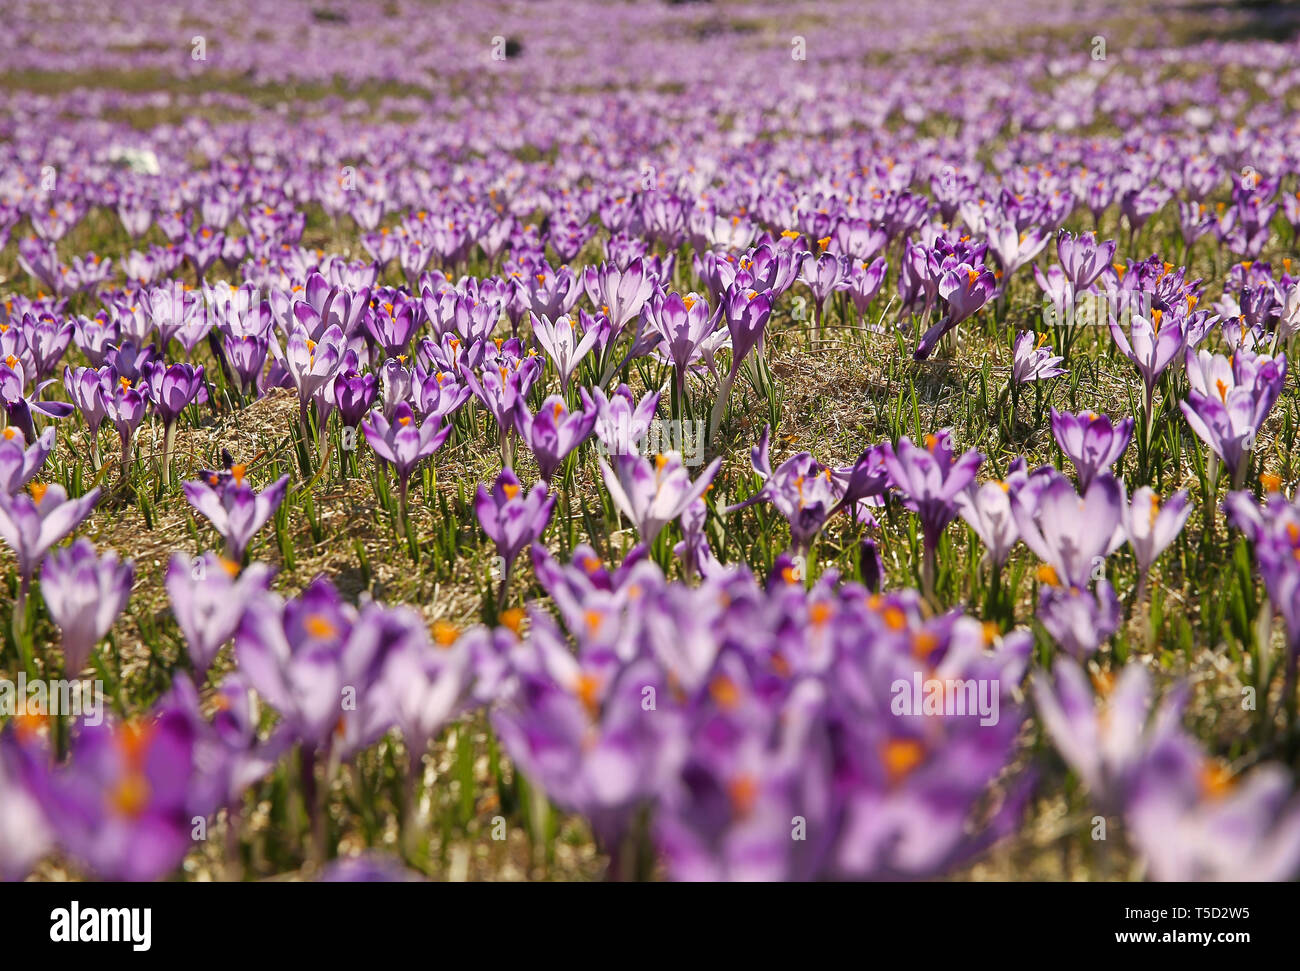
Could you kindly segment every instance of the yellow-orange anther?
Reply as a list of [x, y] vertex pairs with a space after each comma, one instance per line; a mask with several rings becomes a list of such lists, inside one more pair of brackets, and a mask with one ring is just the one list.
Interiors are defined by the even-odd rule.
[[594, 718], [599, 714], [599, 693], [600, 682], [597, 676], [590, 673], [584, 672], [578, 676], [574, 689], [577, 696], [590, 716]]
[[723, 674], [719, 674], [712, 679], [709, 685], [710, 696], [719, 707], [726, 709], [734, 709], [740, 702], [740, 691], [734, 680]]
[[309, 614], [304, 621], [304, 628], [310, 636], [320, 639], [334, 638], [339, 632], [336, 626], [327, 618], [320, 614]]
[[515, 607], [506, 610], [502, 613], [500, 619], [501, 625], [512, 631], [517, 637], [522, 635], [522, 626], [526, 613], [523, 608]]
[[741, 774], [730, 781], [727, 786], [727, 793], [734, 815], [741, 817], [749, 815], [752, 811], [759, 795], [758, 785], [753, 776], [746, 774]]
[[895, 785], [900, 782], [916, 768], [924, 759], [925, 749], [920, 741], [913, 739], [892, 739], [881, 746], [881, 759], [890, 782]]

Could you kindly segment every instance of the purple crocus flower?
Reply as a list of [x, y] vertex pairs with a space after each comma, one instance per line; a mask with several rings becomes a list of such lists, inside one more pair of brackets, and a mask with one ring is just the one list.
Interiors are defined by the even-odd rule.
[[583, 247], [595, 232], [595, 227], [588, 225], [583, 221], [569, 217], [556, 215], [559, 218], [553, 217], [548, 234], [548, 240], [562, 261], [574, 260]]
[[363, 321], [366, 332], [388, 358], [405, 354], [417, 329], [420, 319], [418, 305], [415, 301], [408, 301], [396, 306], [392, 303], [381, 303], [364, 316]]
[[1230, 369], [1219, 366], [1211, 372], [1216, 375], [1214, 392], [1207, 394], [1190, 389], [1187, 400], [1179, 404], [1192, 429], [1228, 469], [1234, 488], [1239, 488], [1246, 476], [1258, 429], [1276, 401], [1285, 383], [1288, 364], [1284, 355], [1272, 358], [1243, 351], [1235, 355]]
[[46, 558], [41, 571], [41, 592], [51, 617], [60, 630], [65, 672], [68, 677], [76, 677], [85, 666], [96, 643], [105, 636], [128, 600], [135, 573], [134, 561], [120, 562], [116, 552], [110, 551], [99, 558], [91, 541], [80, 539], [72, 544], [56, 551]]
[[848, 292], [859, 317], [864, 316], [883, 285], [888, 267], [885, 257], [881, 256], [870, 263], [863, 262], [853, 268], [848, 279], [849, 284]]
[[869, 507], [884, 505], [884, 497], [890, 486], [889, 472], [885, 465], [883, 444], [866, 448], [852, 464], [831, 469], [830, 476], [840, 494], [839, 503], [831, 511], [831, 516], [843, 509], [849, 509], [857, 520], [873, 527], [877, 525], [874, 517], [869, 511]]
[[204, 404], [207, 400], [207, 391], [204, 379], [204, 367], [181, 363], [167, 365], [160, 361], [145, 364], [141, 371], [145, 381], [144, 390], [158, 415], [163, 421], [165, 428], [173, 427], [186, 407], [192, 403]]
[[141, 388], [135, 387], [127, 377], [112, 378], [113, 371], [101, 376], [101, 397], [104, 402], [106, 417], [114, 426], [118, 433], [121, 452], [121, 473], [124, 479], [132, 459], [132, 444], [135, 433], [145, 416], [147, 400], [146, 394]]
[[634, 523], [642, 545], [650, 546], [666, 524], [675, 519], [706, 491], [722, 462], [718, 457], [693, 482], [678, 452], [656, 454], [653, 461], [636, 454], [615, 456], [613, 469], [601, 459], [600, 465], [604, 482], [616, 507]]
[[890, 238], [883, 228], [873, 225], [864, 219], [848, 219], [840, 222], [834, 232], [834, 249], [858, 261], [869, 261], [885, 248]]
[[599, 334], [595, 326], [587, 326], [580, 340], [577, 336], [573, 318], [568, 315], [557, 318], [553, 323], [548, 319], [532, 315], [532, 325], [534, 337], [555, 366], [560, 379], [562, 392], [567, 393], [569, 383], [574, 372], [595, 345]]
[[316, 395], [338, 372], [347, 342], [344, 332], [336, 325], [331, 325], [323, 330], [317, 340], [310, 339], [308, 329], [296, 323], [282, 351], [276, 341], [271, 342], [271, 352], [285, 369], [299, 393], [300, 416], [304, 429], [309, 428], [309, 406]]
[[625, 627], [621, 620], [627, 619], [632, 626], [636, 623], [626, 609], [642, 594], [663, 587], [662, 572], [647, 561], [645, 545], [635, 546], [615, 569], [609, 569], [590, 546], [582, 544], [575, 548], [569, 564], [561, 564], [538, 542], [531, 547], [533, 567], [539, 583], [553, 600], [567, 628], [582, 635], [584, 648], [616, 653], [626, 661], [635, 656], [638, 647], [631, 641], [633, 626]]
[[152, 204], [150, 200], [136, 195], [130, 195], [119, 198], [116, 209], [125, 229], [132, 238], [142, 237], [153, 221], [154, 215]]
[[98, 370], [91, 367], [64, 367], [64, 387], [70, 399], [86, 424], [88, 436], [91, 442], [92, 455], [97, 468], [99, 463], [98, 431], [107, 415], [103, 394], [105, 376], [111, 378], [111, 371], [104, 369]]
[[1137, 562], [1140, 586], [1144, 583], [1151, 566], [1160, 555], [1177, 537], [1182, 530], [1191, 512], [1187, 490], [1179, 491], [1163, 503], [1157, 493], [1146, 485], [1137, 489], [1123, 511], [1123, 527]]
[[762, 443], [754, 449], [753, 467], [765, 478], [763, 489], [749, 500], [726, 510], [728, 514], [761, 498], [772, 503], [787, 521], [791, 532], [791, 550], [800, 556], [807, 553], [833, 510], [838, 508], [839, 495], [831, 477], [831, 470], [824, 467], [807, 452], [802, 452], [784, 461], [774, 470], [768, 466], [765, 471], [759, 465], [767, 462], [767, 436], [766, 431]]
[[956, 496], [955, 502], [958, 513], [965, 522], [972, 527], [985, 547], [987, 560], [996, 568], [1004, 565], [1019, 537], [1010, 503], [1010, 487], [1006, 481], [989, 481], [979, 485], [972, 482]]
[[40, 805], [28, 788], [22, 772], [22, 753], [18, 750], [17, 734], [21, 729], [0, 733], [0, 792], [5, 793], [0, 803], [0, 882], [18, 881], [23, 879], [50, 848], [51, 833]]
[[859, 553], [859, 573], [862, 584], [867, 590], [874, 594], [878, 594], [882, 589], [887, 575], [877, 542], [869, 536], [864, 536], [861, 541]]
[[595, 386], [591, 390], [597, 413], [594, 432], [604, 452], [613, 455], [631, 454], [637, 451], [647, 435], [656, 412], [659, 393], [654, 391], [649, 392], [638, 402], [626, 384], [620, 384], [609, 398], [600, 387]]
[[378, 380], [375, 374], [369, 372], [362, 374], [355, 369], [349, 369], [335, 376], [333, 384], [334, 401], [338, 409], [343, 427], [355, 429], [373, 406], [378, 393]]
[[[746, 652], [774, 650], [779, 682], [728, 648], [712, 655], [698, 682], [674, 677], [687, 693], [684, 731], [691, 742], [662, 783], [656, 763], [642, 764], [657, 797], [656, 836], [672, 875], [677, 878], [838, 876], [849, 877], [923, 876], [949, 869], [1010, 829], [1023, 807], [1023, 779], [1012, 787], [1020, 794], [977, 835], [969, 826], [973, 807], [1006, 763], [1023, 719], [1014, 707], [1003, 709], [995, 724], [958, 716], [937, 721], [898, 709], [895, 685], [924, 677], [918, 653], [943, 666], [947, 677], [985, 678], [1005, 692], [1022, 676], [1032, 643], [1024, 634], [995, 639], [998, 650], [989, 655], [984, 627], [971, 618], [940, 618], [922, 623], [917, 596], [868, 598], [857, 587], [837, 594], [829, 582], [805, 591], [802, 584], [777, 582], [767, 598], [749, 599], [752, 581], [707, 580], [692, 597], [654, 618], [659, 641], [707, 658], [727, 629], [743, 629]], [[790, 820], [802, 815], [810, 832], [826, 832], [820, 847], [790, 839]], [[844, 656], [834, 645], [841, 631], [863, 649]], [[711, 614], [725, 625], [721, 631], [707, 619]], [[652, 611], [656, 602], [638, 597]]]
[[[666, 804], [655, 817], [656, 842], [673, 879], [685, 881], [717, 880], [768, 881], [798, 878], [790, 859], [795, 850], [780, 835], [798, 815], [796, 797], [801, 782], [796, 741], [804, 719], [788, 718], [793, 728], [775, 724], [777, 743], [770, 748], [754, 735], [742, 731], [725, 717], [715, 716], [716, 722], [693, 743], [679, 781], [668, 791]], [[731, 683], [731, 677], [719, 674], [716, 684]]]
[[222, 477], [215, 473], [207, 473], [203, 479], [182, 483], [187, 500], [196, 510], [207, 518], [225, 541], [231, 559], [242, 563], [245, 552], [252, 538], [273, 515], [284, 499], [290, 478], [285, 475], [260, 493], [255, 493], [245, 479], [246, 467], [241, 464], [234, 464], [229, 477]]
[[260, 391], [260, 383], [264, 366], [271, 344], [270, 338], [265, 335], [246, 334], [241, 336], [226, 334], [221, 344], [226, 359], [239, 385], [240, 394], [248, 394], [249, 390]]
[[75, 408], [67, 402], [41, 401], [38, 396], [44, 388], [54, 382], [46, 381], [38, 384], [30, 395], [26, 393], [27, 380], [23, 364], [16, 355], [10, 354], [0, 360], [0, 401], [4, 406], [10, 423], [23, 431], [26, 441], [30, 443], [37, 440], [37, 432], [33, 417], [33, 412], [56, 418], [62, 418], [72, 414]]
[[60, 262], [57, 247], [53, 241], [39, 240], [35, 237], [25, 237], [19, 241], [17, 260], [22, 269], [58, 296], [64, 295], [68, 290], [66, 283], [68, 268]]
[[1083, 660], [1091, 656], [1119, 627], [1121, 616], [1120, 603], [1110, 583], [1103, 578], [1097, 581], [1095, 593], [1084, 589], [1044, 585], [1041, 590], [1037, 614], [1039, 620], [1061, 649], [1074, 658]]
[[1075, 465], [1080, 491], [1086, 492], [1093, 479], [1099, 474], [1108, 470], [1121, 458], [1131, 439], [1135, 421], [1128, 417], [1115, 426], [1109, 417], [1087, 410], [1076, 415], [1067, 412], [1059, 414], [1053, 407], [1050, 412], [1053, 436], [1065, 455]]
[[314, 771], [310, 771], [317, 753], [325, 754], [335, 749], [342, 758], [377, 740], [393, 723], [391, 698], [384, 692], [376, 692], [388, 657], [413, 632], [409, 607], [396, 612], [371, 601], [359, 610], [345, 603], [332, 583], [322, 577], [309, 585], [299, 596], [286, 601], [271, 593], [252, 600], [236, 634], [235, 647], [239, 668], [259, 695], [275, 708], [301, 741], [305, 763], [304, 786], [313, 817], [317, 818]]
[[1104, 675], [1097, 679], [1097, 698], [1077, 660], [1058, 654], [1052, 680], [1041, 674], [1035, 675], [1032, 687], [1040, 720], [1063, 759], [1078, 774], [1101, 809], [1110, 812], [1118, 811], [1129, 799], [1136, 780], [1149, 752], [1178, 730], [1178, 721], [1187, 696], [1183, 688], [1168, 695], [1148, 726], [1152, 688], [1150, 674], [1142, 664], [1129, 663], [1118, 676]]
[[129, 340], [109, 347], [105, 355], [105, 363], [113, 368], [113, 372], [118, 376], [127, 378], [133, 384], [140, 380], [145, 365], [157, 357], [157, 348], [152, 344], [140, 346]]
[[957, 515], [956, 499], [971, 483], [984, 459], [982, 453], [971, 450], [954, 459], [951, 441], [951, 430], [946, 429], [926, 436], [924, 448], [919, 448], [905, 435], [896, 446], [885, 445], [883, 451], [884, 461], [893, 487], [904, 495], [907, 507], [918, 514], [922, 525], [924, 556], [922, 579], [928, 596], [933, 594], [934, 560], [942, 531]]
[[810, 254], [804, 259], [802, 271], [798, 278], [810, 289], [814, 303], [814, 323], [812, 337], [815, 341], [820, 338], [825, 303], [832, 293], [849, 289], [851, 268], [848, 258], [840, 254], [822, 251], [820, 255], [815, 257]]
[[1037, 337], [1033, 331], [1025, 331], [1017, 336], [1013, 349], [1012, 382], [1018, 384], [1044, 380], [1066, 374], [1067, 370], [1059, 366], [1064, 358], [1052, 354], [1052, 348], [1044, 346], [1049, 335], [1045, 333]]
[[621, 332], [626, 325], [640, 313], [642, 307], [655, 290], [655, 277], [648, 272], [643, 259], [638, 257], [629, 262], [621, 271], [615, 263], [604, 263], [599, 266], [589, 265], [583, 274], [583, 284], [587, 295], [595, 307], [600, 309], [609, 320], [615, 332]]
[[209, 399], [204, 374], [204, 367], [181, 363], [166, 365], [160, 361], [148, 363], [142, 368], [145, 381], [144, 391], [164, 425], [163, 453], [161, 458], [164, 486], [171, 483], [171, 455], [173, 448], [177, 423], [182, 412], [191, 403], [203, 404]]
[[368, 443], [380, 459], [392, 466], [399, 482], [400, 502], [404, 512], [411, 475], [418, 464], [435, 453], [451, 432], [451, 424], [439, 426], [435, 421], [426, 421], [422, 426], [416, 423], [414, 413], [409, 403], [402, 401], [397, 404], [392, 422], [387, 421], [381, 409], [374, 410], [368, 420], [362, 422], [361, 427]]
[[1294, 691], [1297, 669], [1300, 664], [1300, 571], [1297, 567], [1300, 554], [1300, 507], [1287, 500], [1280, 492], [1271, 491], [1265, 504], [1261, 505], [1250, 492], [1243, 491], [1230, 492], [1224, 503], [1224, 509], [1230, 522], [1254, 543], [1254, 553], [1270, 601], [1282, 615], [1286, 626], [1288, 655], [1287, 676], [1284, 696], [1289, 698]]
[[109, 281], [113, 274], [112, 259], [101, 259], [93, 251], [87, 253], [84, 257], [74, 256], [68, 274], [69, 289], [75, 291], [90, 292]]
[[1035, 258], [1047, 244], [1050, 232], [1043, 227], [1030, 227], [1022, 232], [1012, 220], [1004, 220], [990, 227], [988, 235], [989, 248], [996, 256], [1002, 268], [1001, 281], [1003, 288], [1017, 270]]
[[542, 360], [534, 356], [520, 358], [516, 356], [503, 354], [492, 363], [485, 364], [480, 378], [465, 364], [460, 364], [460, 372], [470, 390], [488, 409], [498, 422], [503, 467], [509, 467], [513, 459], [515, 424], [515, 413], [519, 405], [525, 401], [528, 393], [542, 369]]
[[1150, 318], [1134, 312], [1131, 317], [1130, 332], [1126, 335], [1116, 319], [1112, 318], [1109, 324], [1112, 336], [1120, 350], [1136, 367], [1144, 383], [1144, 407], [1146, 418], [1145, 427], [1150, 427], [1154, 388], [1160, 376], [1169, 365], [1183, 350], [1185, 337], [1182, 320], [1165, 320], [1163, 311], [1151, 311]]
[[193, 728], [179, 712], [163, 712], [155, 717], [125, 723], [84, 721], [74, 731], [70, 757], [65, 766], [52, 769], [40, 753], [22, 747], [24, 779], [39, 802], [61, 848], [78, 864], [106, 880], [156, 881], [175, 869], [192, 846], [192, 815], [188, 809], [189, 788], [196, 774]]
[[364, 286], [354, 290], [350, 287], [333, 285], [318, 272], [312, 272], [307, 276], [305, 290], [306, 301], [296, 301], [293, 306], [293, 315], [308, 331], [308, 336], [319, 342], [324, 340], [325, 331], [331, 327], [337, 327], [344, 335], [351, 335], [361, 326], [364, 315], [369, 310], [371, 290]]
[[341, 857], [329, 863], [322, 871], [318, 879], [322, 882], [355, 883], [382, 883], [423, 882], [426, 878], [419, 873], [409, 869], [398, 858], [377, 852], [347, 857]]
[[409, 400], [413, 397], [414, 381], [414, 369], [405, 366], [404, 360], [392, 358], [385, 361], [381, 369], [383, 406], [387, 417], [391, 420], [398, 403]]
[[34, 444], [25, 447], [23, 439], [11, 425], [0, 430], [0, 494], [13, 496], [25, 487], [40, 470], [55, 444], [57, 434], [54, 428], [48, 428]]
[[111, 305], [111, 309], [116, 318], [116, 325], [120, 335], [119, 345], [124, 347], [129, 345], [132, 349], [149, 345], [155, 330], [154, 316], [145, 304], [126, 302]]
[[[140, 293], [140, 299], [157, 334], [157, 348], [160, 355], [165, 354], [173, 338], [183, 337], [183, 343], [192, 348], [204, 337], [212, 325], [208, 323], [204, 300], [200, 293], [186, 290], [177, 280], [168, 285]], [[141, 342], [147, 337], [147, 333], [139, 335]]]
[[341, 717], [343, 683], [340, 677], [339, 653], [355, 622], [356, 610], [342, 602], [334, 586], [324, 579], [313, 582], [301, 595], [286, 602], [274, 595], [265, 595], [251, 600], [236, 633], [236, 651], [239, 667], [256, 691], [271, 704], [305, 742], [317, 747], [329, 741]]
[[551, 493], [545, 483], [539, 483], [526, 493], [511, 468], [506, 467], [498, 476], [490, 492], [481, 482], [478, 486], [474, 509], [479, 522], [487, 536], [495, 543], [498, 554], [504, 562], [498, 608], [504, 607], [511, 567], [519, 554], [542, 534], [548, 523], [558, 495]]
[[1098, 244], [1094, 233], [1081, 233], [1077, 238], [1062, 229], [1057, 237], [1057, 251], [1065, 274], [1076, 292], [1083, 292], [1111, 265], [1118, 242], [1113, 240]]
[[388, 606], [367, 600], [356, 610], [356, 620], [338, 652], [339, 682], [348, 694], [339, 699], [340, 714], [331, 745], [341, 759], [350, 759], [376, 742], [396, 724], [396, 707], [384, 681], [389, 660], [398, 652], [415, 643], [424, 644], [428, 641], [429, 629], [419, 613], [410, 606]]
[[661, 292], [650, 298], [643, 308], [641, 320], [643, 332], [659, 337], [657, 348], [660, 355], [673, 365], [676, 385], [679, 396], [684, 395], [688, 370], [700, 359], [702, 345], [716, 331], [722, 310], [721, 306], [711, 313], [708, 304], [701, 298], [693, 294], [684, 297], [677, 293], [667, 294]]
[[710, 420], [709, 439], [715, 438], [725, 412], [732, 388], [741, 366], [755, 347], [761, 347], [765, 328], [772, 312], [775, 296], [771, 290], [760, 292], [733, 284], [723, 295], [720, 305], [730, 338], [731, 350], [731, 366], [720, 382]]
[[959, 263], [943, 273], [938, 282], [938, 294], [945, 306], [944, 317], [923, 335], [914, 353], [914, 359], [919, 361], [927, 358], [942, 337], [976, 312], [989, 300], [996, 288], [997, 282], [992, 272], [983, 266], [976, 267], [966, 263]]
[[855, 466], [848, 467], [839, 478], [834, 470], [823, 466], [805, 451], [782, 462], [774, 471], [769, 458], [770, 426], [765, 428], [759, 444], [751, 451], [751, 465], [763, 481], [763, 488], [748, 499], [724, 510], [729, 514], [761, 501], [771, 502], [788, 522], [791, 532], [791, 544], [794, 554], [805, 555], [810, 551], [813, 541], [830, 517], [846, 506], [852, 506], [861, 500], [884, 492], [887, 486], [887, 475], [877, 452], [869, 449]]
[[762, 243], [738, 263], [740, 268], [749, 274], [754, 288], [760, 290], [770, 289], [779, 296], [790, 289], [798, 278], [807, 258], [807, 252], [780, 244]]
[[1074, 320], [1076, 299], [1073, 286], [1059, 266], [1052, 265], [1045, 274], [1036, 264], [1033, 271], [1037, 284], [1044, 293], [1043, 318], [1045, 322], [1060, 321], [1068, 322]]
[[291, 728], [286, 722], [280, 722], [264, 741], [258, 734], [258, 708], [247, 680], [240, 672], [234, 672], [223, 679], [212, 699], [214, 710], [210, 719], [203, 712], [198, 691], [186, 671], [176, 673], [171, 687], [159, 701], [157, 707], [160, 712], [178, 712], [187, 719], [195, 735], [195, 763], [202, 770], [191, 780], [187, 796], [187, 809], [191, 816], [209, 817], [224, 806], [234, 826], [242, 808], [240, 800], [245, 790], [270, 772], [294, 741]]
[[202, 681], [221, 647], [233, 637], [242, 619], [248, 603], [267, 590], [274, 571], [265, 564], [253, 563], [241, 572], [238, 564], [209, 552], [200, 558], [177, 553], [169, 561], [165, 584], [172, 612], [184, 636], [188, 652], [198, 678]]
[[1290, 773], [1280, 764], [1259, 765], [1240, 781], [1223, 765], [1205, 756], [1189, 737], [1168, 738], [1145, 762], [1124, 816], [1133, 843], [1146, 864], [1151, 879], [1181, 882], [1230, 881], [1251, 882], [1292, 880], [1300, 868], [1300, 809], [1293, 797]]
[[1134, 232], [1139, 232], [1144, 224], [1164, 206], [1171, 196], [1168, 191], [1154, 187], [1144, 187], [1138, 190], [1125, 193], [1120, 200], [1121, 210]]
[[436, 337], [456, 337], [469, 344], [489, 339], [500, 317], [501, 309], [500, 301], [484, 287], [478, 290], [463, 291], [450, 288], [442, 289], [435, 295], [430, 291], [426, 291], [424, 306]]
[[211, 227], [204, 225], [196, 233], [187, 234], [183, 242], [184, 255], [191, 262], [201, 286], [206, 273], [220, 256], [225, 239], [224, 233], [215, 232]]
[[573, 307], [581, 296], [583, 284], [568, 266], [561, 266], [558, 271], [552, 270], [547, 264], [542, 263], [528, 281], [530, 291], [531, 309], [535, 314], [552, 319], [556, 319], [568, 313]]
[[34, 320], [28, 315], [24, 320], [34, 373], [34, 380], [38, 382], [51, 375], [72, 339], [74, 328], [71, 322], [60, 323], [50, 314], [43, 314]]
[[548, 617], [534, 615], [527, 662], [518, 673], [520, 688], [493, 711], [492, 724], [506, 751], [527, 777], [539, 781], [560, 805], [583, 812], [591, 821], [600, 844], [616, 854], [619, 840], [637, 803], [669, 781], [665, 776], [670, 751], [665, 736], [674, 720], [670, 711], [656, 713], [663, 717], [647, 718], [637, 700], [647, 685], [666, 693], [662, 675], [645, 658], [622, 669], [613, 654], [598, 647], [582, 646], [577, 657]]
[[1021, 537], [1027, 545], [1046, 565], [1039, 575], [1049, 585], [1084, 588], [1088, 586], [1094, 571], [1124, 540], [1121, 521], [1124, 502], [1122, 488], [1111, 474], [1105, 473], [1095, 477], [1081, 497], [1068, 477], [1058, 473], [1036, 494], [1036, 503], [1017, 493], [1012, 494], [1011, 505]]
[[706, 577], [714, 574], [722, 567], [712, 551], [705, 526], [708, 513], [708, 506], [703, 499], [696, 499], [681, 515], [680, 519], [684, 540], [675, 545], [673, 555], [682, 561], [684, 574], [688, 579], [698, 576]]
[[422, 365], [416, 364], [412, 386], [412, 405], [423, 420], [439, 422], [456, 413], [472, 395], [470, 388], [458, 380], [454, 371], [426, 370]]
[[412, 786], [421, 774], [421, 760], [429, 744], [438, 734], [466, 705], [473, 669], [473, 656], [468, 638], [457, 637], [453, 627], [439, 625], [434, 645], [418, 615], [413, 612], [410, 628], [413, 636], [407, 638], [388, 655], [381, 678], [382, 687], [391, 697], [395, 721], [401, 731], [408, 750]]
[[596, 406], [584, 389], [580, 389], [582, 409], [569, 411], [561, 395], [553, 395], [544, 400], [535, 416], [521, 403], [516, 413], [516, 426], [521, 439], [533, 453], [538, 465], [540, 478], [549, 485], [563, 460], [590, 436], [597, 420]]
[[90, 515], [100, 496], [100, 489], [96, 488], [78, 499], [69, 499], [62, 486], [31, 483], [27, 492], [9, 496], [0, 492], [0, 537], [16, 554], [19, 574], [26, 589], [36, 569], [49, 549], [65, 537]]

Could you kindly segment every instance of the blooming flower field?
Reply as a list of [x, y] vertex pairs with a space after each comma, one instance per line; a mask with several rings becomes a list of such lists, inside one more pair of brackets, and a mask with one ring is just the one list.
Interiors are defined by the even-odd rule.
[[808, 0], [706, 3], [336, 2], [14, 0], [0, 40], [0, 879], [1285, 880], [1299, 875], [1300, 530], [1297, 378], [1289, 362], [1300, 326], [1300, 18], [1290, 7], [1117, 0]]

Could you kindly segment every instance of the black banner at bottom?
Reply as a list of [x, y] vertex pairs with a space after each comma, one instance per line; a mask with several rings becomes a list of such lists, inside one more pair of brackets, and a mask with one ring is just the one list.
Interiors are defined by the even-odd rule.
[[584, 952], [615, 955], [633, 939], [689, 941], [692, 955], [715, 947], [733, 961], [749, 949], [771, 965], [789, 949], [790, 960], [807, 962], [809, 946], [846, 945], [868, 949], [873, 937], [891, 949], [920, 941], [949, 953], [962, 949], [1004, 955], [1008, 946], [1046, 945], [1063, 954], [1173, 947], [1182, 955], [1190, 947], [1231, 960], [1235, 948], [1288, 943], [1294, 933], [1295, 886], [1250, 884], [993, 884], [989, 883], [730, 885], [279, 883], [174, 884], [34, 883], [0, 885], [0, 912], [6, 916], [6, 959], [37, 951], [78, 949], [82, 957], [199, 959], [210, 946], [272, 958], [370, 956], [410, 935], [411, 946], [437, 940], [550, 950], [559, 943], [567, 951], [580, 938]]

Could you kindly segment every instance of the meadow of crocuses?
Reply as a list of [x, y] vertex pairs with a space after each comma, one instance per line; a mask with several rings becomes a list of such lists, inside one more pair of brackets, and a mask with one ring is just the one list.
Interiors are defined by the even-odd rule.
[[1119, 0], [811, 0], [699, 3], [191, 2], [16, 0], [0, 40], [0, 879], [1285, 880], [1300, 875], [1300, 684], [1300, 469], [1294, 449], [1300, 402], [1291, 356], [1300, 322], [1300, 44], [1288, 8]]

